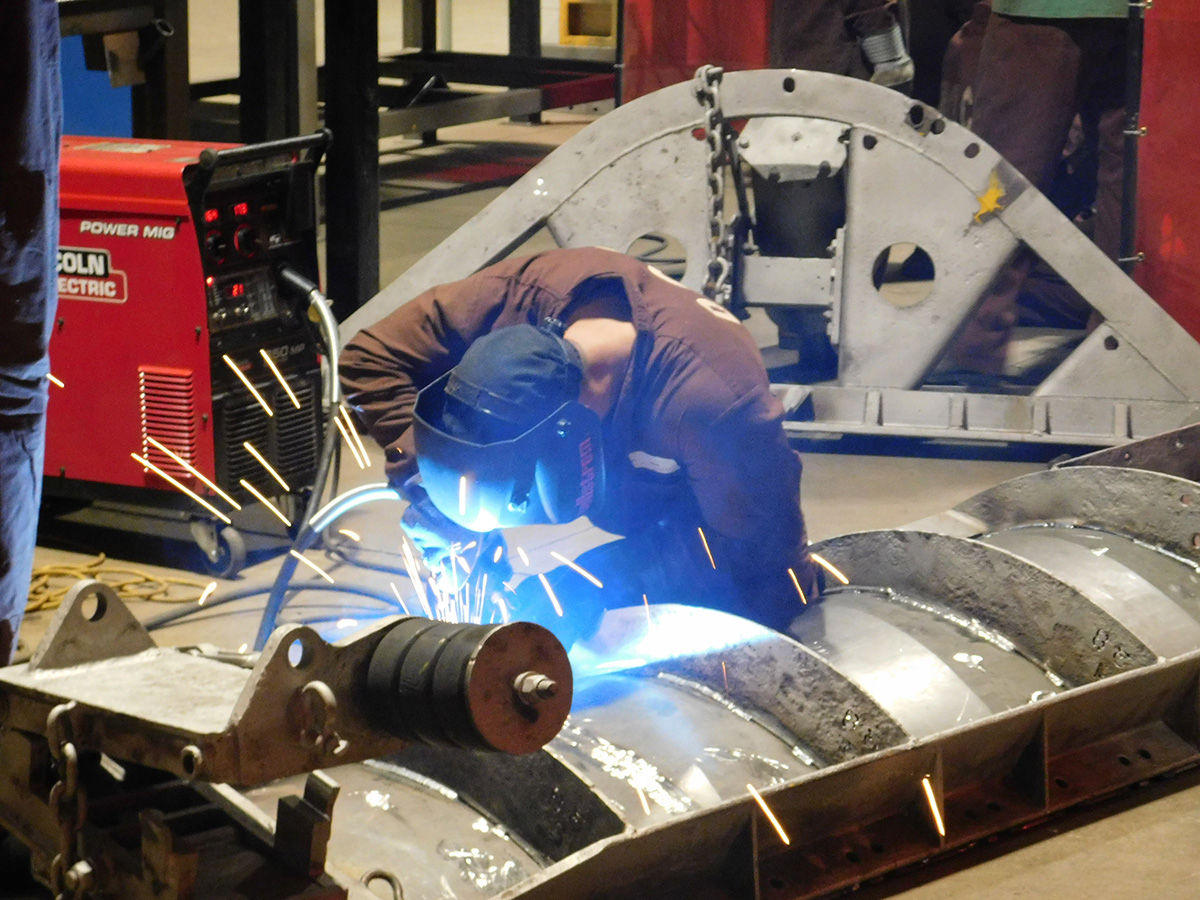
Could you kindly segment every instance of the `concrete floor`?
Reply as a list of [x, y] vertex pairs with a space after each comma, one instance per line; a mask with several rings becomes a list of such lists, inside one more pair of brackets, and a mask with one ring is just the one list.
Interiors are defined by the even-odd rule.
[[[1126, 793], [1112, 800], [862, 889], [861, 898], [903, 897], [918, 900], [1108, 897], [1106, 898], [1200, 897], [1200, 877], [1190, 845], [1200, 824], [1200, 774], [1192, 773]], [[1042, 463], [1000, 458], [872, 455], [804, 449], [803, 505], [814, 541], [850, 531], [897, 526], [946, 509], [983, 488], [1042, 467]], [[543, 154], [586, 124], [590, 116], [562, 112], [547, 116], [548, 125], [533, 126], [496, 122], [445, 130], [440, 148], [422, 148], [396, 143], [385, 153], [385, 210], [381, 227], [383, 283], [387, 284], [503, 189], [499, 187], [411, 199], [430, 190], [416, 169], [424, 157], [485, 155], [504, 144]], [[75, 552], [39, 546], [36, 566], [82, 566], [100, 553], [108, 555], [107, 569], [131, 567], [157, 577], [179, 577], [192, 583], [171, 588], [172, 597], [193, 603], [208, 577], [171, 568], [156, 548], [121, 535], [96, 533]], [[258, 596], [218, 607], [156, 631], [156, 639], [163, 645], [210, 643], [235, 649], [253, 641], [263, 600]], [[192, 22], [193, 71], [198, 79], [228, 75], [237, 51], [226, 42], [236, 0], [207, 3], [204, 20]], [[455, 49], [496, 50], [498, 0], [456, 4]], [[363, 535], [365, 543], [381, 551], [396, 547], [398, 506], [376, 504], [354, 511], [343, 523]], [[386, 576], [314, 552], [309, 554], [339, 582], [387, 592]], [[278, 555], [252, 563], [236, 580], [218, 582], [216, 596], [255, 585], [268, 585], [279, 567]], [[341, 472], [341, 488], [382, 480], [380, 454], [372, 450], [372, 467], [360, 471], [346, 455]], [[329, 595], [300, 595], [290, 608], [293, 615], [339, 614]], [[23, 653], [35, 646], [52, 616], [48, 611], [30, 613], [21, 634]], [[173, 608], [157, 602], [133, 602], [130, 607], [145, 621]], [[399, 22], [382, 9], [384, 41], [398, 44]], [[342, 631], [349, 634], [359, 621], [347, 613]]]

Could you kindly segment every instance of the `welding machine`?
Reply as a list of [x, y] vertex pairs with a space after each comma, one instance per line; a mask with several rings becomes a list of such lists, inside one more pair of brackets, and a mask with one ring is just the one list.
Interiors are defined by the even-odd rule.
[[249, 146], [66, 136], [61, 155], [61, 235], [57, 261], [59, 308], [50, 347], [52, 378], [47, 425], [44, 492], [51, 504], [73, 506], [57, 519], [197, 542], [211, 573], [234, 575], [250, 550], [287, 545], [312, 484], [322, 443], [321, 362], [302, 304], [293, 300], [279, 280], [282, 266], [317, 280], [315, 172], [330, 136], [324, 133]]

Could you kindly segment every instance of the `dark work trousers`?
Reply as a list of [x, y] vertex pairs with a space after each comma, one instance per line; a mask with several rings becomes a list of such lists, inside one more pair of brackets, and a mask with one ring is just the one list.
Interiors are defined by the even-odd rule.
[[[1047, 190], [1058, 165], [1075, 115], [1079, 114], [1084, 130], [1098, 145], [1098, 171], [1094, 241], [1107, 254], [1115, 259], [1119, 249], [1123, 155], [1124, 87], [1126, 24], [1124, 19], [1042, 19], [991, 14], [981, 48], [974, 93], [973, 129], [1041, 190]], [[1035, 258], [1023, 248], [1000, 274], [951, 351], [951, 358], [965, 367], [988, 373], [1002, 372], [1007, 344], [1018, 317], [1017, 299]]]
[[0, 664], [7, 662], [27, 603], [40, 499], [48, 366], [47, 346], [56, 305], [56, 254], [58, 242], [58, 166], [61, 135], [61, 104], [58, 9], [55, 0], [3, 0], [0, 4]]

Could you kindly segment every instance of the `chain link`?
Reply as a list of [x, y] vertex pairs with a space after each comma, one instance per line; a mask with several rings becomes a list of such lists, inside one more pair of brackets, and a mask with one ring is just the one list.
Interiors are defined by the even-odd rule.
[[51, 864], [50, 879], [56, 900], [82, 900], [91, 886], [93, 871], [91, 865], [85, 860], [77, 858], [77, 836], [87, 816], [86, 791], [80, 786], [78, 750], [74, 744], [70, 716], [75, 704], [71, 702], [53, 708], [47, 718], [46, 733], [49, 750], [55, 762], [58, 780], [52, 787], [49, 796], [49, 804], [58, 826], [58, 851]]
[[731, 247], [724, 219], [724, 138], [725, 124], [721, 102], [720, 88], [723, 75], [723, 68], [708, 65], [698, 68], [694, 77], [694, 87], [697, 99], [704, 109], [704, 137], [708, 152], [706, 180], [708, 189], [708, 239], [709, 249], [708, 274], [703, 292], [710, 298], [727, 305], [730, 297]]

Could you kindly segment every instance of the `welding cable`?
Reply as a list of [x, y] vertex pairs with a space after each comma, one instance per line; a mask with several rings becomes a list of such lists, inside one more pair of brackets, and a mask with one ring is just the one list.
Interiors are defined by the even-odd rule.
[[[318, 533], [312, 525], [323, 497], [339, 435], [337, 424], [341, 402], [341, 394], [338, 376], [339, 358], [339, 340], [337, 326], [327, 300], [316, 285], [291, 267], [283, 266], [277, 271], [281, 283], [307, 298], [310, 318], [318, 324], [326, 350], [325, 393], [327, 416], [323, 445], [303, 521], [293, 541], [292, 550], [299, 554], [309, 547]], [[289, 583], [299, 560], [290, 552], [283, 560], [268, 597], [253, 648], [261, 650], [270, 634], [284, 604]]]
[[[147, 630], [152, 631], [172, 624], [193, 615], [203, 613], [232, 602], [268, 593], [270, 589], [266, 584], [243, 588], [227, 594], [214, 595], [202, 606], [192, 601], [185, 607], [165, 612], [143, 623]], [[333, 585], [320, 581], [294, 583], [289, 585], [290, 591], [335, 591], [341, 593], [364, 596], [381, 602], [387, 609], [379, 613], [380, 617], [403, 613], [403, 607], [391, 596], [353, 585]]]

